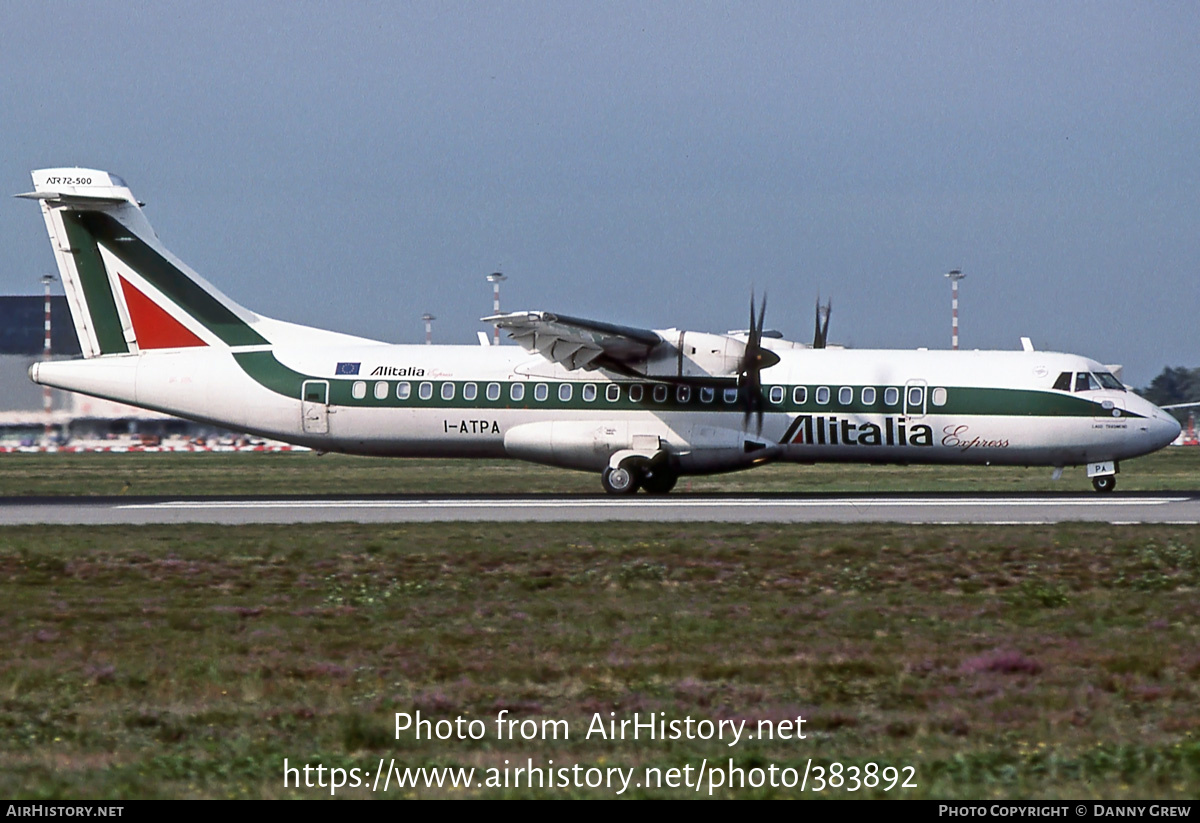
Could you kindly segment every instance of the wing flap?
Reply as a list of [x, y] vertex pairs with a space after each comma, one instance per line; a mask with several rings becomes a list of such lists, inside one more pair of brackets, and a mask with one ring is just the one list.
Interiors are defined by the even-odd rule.
[[510, 337], [527, 350], [535, 351], [547, 359], [571, 370], [593, 370], [604, 366], [627, 370], [644, 363], [653, 348], [664, 341], [657, 332], [544, 312], [533, 311], [495, 315], [482, 318], [483, 322], [491, 323], [507, 331]]

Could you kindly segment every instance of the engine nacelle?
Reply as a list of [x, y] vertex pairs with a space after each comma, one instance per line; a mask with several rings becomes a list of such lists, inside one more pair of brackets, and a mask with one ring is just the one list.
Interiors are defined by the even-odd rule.
[[726, 335], [671, 329], [657, 331], [666, 341], [651, 351], [646, 363], [646, 375], [654, 377], [692, 378], [706, 376], [737, 377], [746, 346], [744, 342]]

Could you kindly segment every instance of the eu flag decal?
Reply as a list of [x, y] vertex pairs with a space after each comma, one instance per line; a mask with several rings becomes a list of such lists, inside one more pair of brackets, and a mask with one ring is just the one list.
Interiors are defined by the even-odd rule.
[[338, 362], [335, 373], [338, 375], [358, 375], [359, 373], [361, 362]]

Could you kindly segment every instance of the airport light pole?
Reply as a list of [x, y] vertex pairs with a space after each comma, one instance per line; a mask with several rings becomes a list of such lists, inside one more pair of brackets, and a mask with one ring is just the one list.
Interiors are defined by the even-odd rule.
[[432, 345], [432, 322], [437, 318], [430, 313], [426, 313], [421, 317], [425, 323], [425, 345]]
[[[493, 314], [497, 316], [500, 312], [500, 283], [507, 279], [505, 275], [499, 272], [495, 272], [486, 276], [487, 280], [493, 284]], [[493, 345], [500, 345], [500, 336], [499, 325], [494, 325]]]
[[[54, 278], [52, 274], [46, 274], [41, 277], [44, 289], [44, 338], [43, 361], [49, 361], [51, 357], [51, 301], [50, 288]], [[52, 395], [50, 386], [43, 386], [44, 438], [47, 444], [51, 441], [52, 429], [51, 419], [52, 407]]]
[[958, 282], [966, 276], [959, 270], [952, 270], [944, 275], [951, 280], [952, 286], [952, 350], [958, 350], [959, 346], [958, 319]]

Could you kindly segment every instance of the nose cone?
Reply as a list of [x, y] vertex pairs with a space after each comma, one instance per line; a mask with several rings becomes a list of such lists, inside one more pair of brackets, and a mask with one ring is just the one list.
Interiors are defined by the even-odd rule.
[[1180, 434], [1182, 430], [1180, 422], [1170, 414], [1160, 409], [1156, 409], [1157, 414], [1155, 434], [1161, 439], [1161, 443], [1160, 447], [1171, 444]]
[[1128, 402], [1128, 409], [1142, 419], [1136, 440], [1139, 445], [1140, 453], [1145, 454], [1158, 450], [1172, 443], [1181, 433], [1181, 424], [1168, 412], [1135, 395], [1130, 395]]

